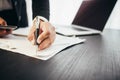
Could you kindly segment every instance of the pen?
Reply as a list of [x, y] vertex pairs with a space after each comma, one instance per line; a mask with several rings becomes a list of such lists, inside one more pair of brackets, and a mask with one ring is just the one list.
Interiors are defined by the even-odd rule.
[[37, 45], [36, 52], [37, 55], [38, 47], [39, 43], [37, 43], [37, 39], [39, 35], [40, 23], [40, 21], [38, 17], [36, 17], [35, 25], [36, 29], [34, 33], [35, 37], [35, 45]]

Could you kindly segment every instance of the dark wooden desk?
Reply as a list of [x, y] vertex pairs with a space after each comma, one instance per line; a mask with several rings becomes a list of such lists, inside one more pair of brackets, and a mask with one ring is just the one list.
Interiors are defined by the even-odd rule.
[[86, 36], [82, 38], [86, 38], [87, 40], [85, 43], [76, 45], [64, 50], [55, 56], [51, 59], [47, 61], [43, 61], [33, 58], [11, 52], [5, 51], [0, 49], [0, 80], [120, 80], [120, 30], [104, 30], [103, 34], [101, 35]]

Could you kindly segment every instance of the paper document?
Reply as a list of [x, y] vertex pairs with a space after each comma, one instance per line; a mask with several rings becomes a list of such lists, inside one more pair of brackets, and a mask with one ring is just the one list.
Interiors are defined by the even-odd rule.
[[19, 36], [27, 36], [30, 30], [30, 27], [25, 27], [27, 28], [20, 28], [13, 31], [12, 34]]
[[72, 45], [80, 43], [85, 41], [85, 39], [82, 39], [70, 37], [66, 37], [58, 35], [56, 35], [56, 38], [54, 42], [50, 47], [43, 50], [37, 51], [37, 55], [36, 52], [36, 46], [31, 44], [27, 39], [27, 37], [23, 37], [19, 36], [10, 35], [5, 38], [0, 38], [0, 48], [3, 49], [19, 53], [25, 55], [39, 59], [43, 60], [47, 60], [49, 59], [59, 52], [67, 47], [68, 47]]

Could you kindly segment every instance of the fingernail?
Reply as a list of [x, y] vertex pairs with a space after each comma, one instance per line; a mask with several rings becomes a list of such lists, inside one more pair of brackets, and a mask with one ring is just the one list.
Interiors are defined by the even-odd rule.
[[37, 39], [37, 43], [40, 44], [41, 42], [41, 40]]

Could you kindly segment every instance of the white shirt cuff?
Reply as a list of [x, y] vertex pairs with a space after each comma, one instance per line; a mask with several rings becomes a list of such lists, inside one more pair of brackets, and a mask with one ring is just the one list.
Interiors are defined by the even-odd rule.
[[39, 16], [35, 16], [37, 17], [41, 20], [45, 22], [49, 22], [48, 21], [45, 17]]

